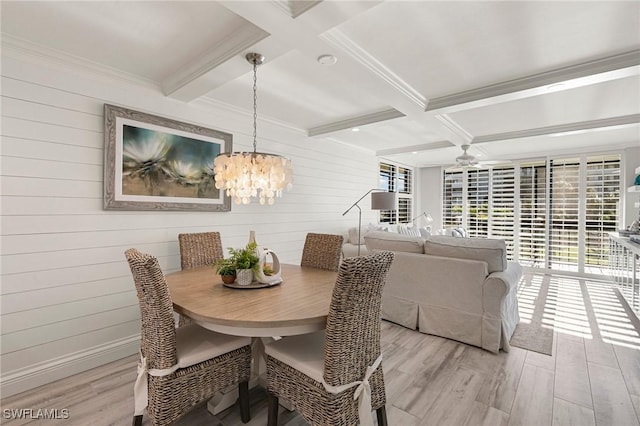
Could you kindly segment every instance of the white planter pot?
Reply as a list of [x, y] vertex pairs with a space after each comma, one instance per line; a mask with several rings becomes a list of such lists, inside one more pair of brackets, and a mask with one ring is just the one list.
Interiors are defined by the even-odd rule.
[[251, 269], [240, 269], [236, 271], [236, 284], [241, 285], [248, 285], [252, 283], [253, 279], [253, 270]]

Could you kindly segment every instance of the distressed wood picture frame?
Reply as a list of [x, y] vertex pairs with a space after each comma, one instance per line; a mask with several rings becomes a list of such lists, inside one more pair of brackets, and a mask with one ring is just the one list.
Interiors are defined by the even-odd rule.
[[232, 151], [232, 135], [227, 133], [117, 106], [104, 104], [105, 135], [104, 188], [104, 209], [111, 210], [203, 211], [231, 211], [231, 201], [224, 191], [215, 188], [213, 161], [218, 154]]

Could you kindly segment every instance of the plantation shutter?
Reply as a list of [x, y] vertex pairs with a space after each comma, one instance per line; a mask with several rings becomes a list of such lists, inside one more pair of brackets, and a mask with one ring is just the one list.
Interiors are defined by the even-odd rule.
[[515, 199], [515, 174], [513, 166], [495, 167], [491, 171], [492, 178], [491, 179], [491, 227], [490, 234], [491, 238], [499, 238], [505, 241], [507, 249], [507, 258], [510, 260], [514, 259], [514, 243], [515, 209], [514, 205]]
[[458, 227], [462, 225], [463, 199], [463, 174], [461, 170], [453, 171], [445, 171], [444, 173], [443, 184], [443, 227]]
[[608, 232], [616, 232], [619, 228], [618, 218], [619, 214], [620, 180], [620, 155], [602, 155], [587, 157], [586, 176], [586, 223], [585, 246], [585, 267], [597, 267], [608, 266], [609, 247], [608, 242]]
[[473, 237], [488, 238], [489, 195], [489, 170], [468, 170], [467, 199], [467, 236]]
[[544, 267], [545, 263], [546, 247], [545, 237], [546, 233], [546, 205], [547, 201], [546, 192], [546, 184], [547, 180], [546, 173], [546, 162], [540, 160], [539, 162], [521, 163], [520, 168], [520, 190], [519, 257], [519, 262], [527, 266]]
[[579, 158], [563, 159], [550, 160], [550, 191], [551, 195], [550, 210], [551, 220], [549, 234], [549, 264], [552, 269], [578, 271], [579, 205], [579, 187], [580, 181]]
[[[395, 192], [396, 188], [396, 175], [395, 166], [387, 163], [379, 163], [379, 175], [380, 189], [390, 192]], [[379, 223], [396, 223], [395, 217], [396, 215], [396, 210], [379, 210]]]

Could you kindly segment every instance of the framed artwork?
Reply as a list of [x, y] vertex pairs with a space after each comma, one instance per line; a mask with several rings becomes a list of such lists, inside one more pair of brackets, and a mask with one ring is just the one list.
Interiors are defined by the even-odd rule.
[[213, 161], [219, 153], [232, 151], [232, 135], [227, 133], [116, 106], [104, 104], [105, 134], [104, 195], [104, 208], [118, 210], [203, 211], [231, 211], [231, 200], [223, 191], [215, 188]]

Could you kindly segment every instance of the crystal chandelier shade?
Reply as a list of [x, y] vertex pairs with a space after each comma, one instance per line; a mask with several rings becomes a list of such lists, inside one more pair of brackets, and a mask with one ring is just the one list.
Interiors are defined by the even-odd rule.
[[231, 196], [236, 204], [248, 204], [254, 199], [258, 199], [261, 205], [268, 204], [273, 206], [276, 197], [281, 197], [284, 190], [290, 190], [292, 186], [292, 169], [291, 162], [288, 158], [278, 155], [257, 152], [257, 66], [263, 63], [265, 57], [256, 53], [248, 53], [245, 58], [253, 65], [254, 82], [253, 86], [254, 98], [254, 113], [253, 152], [244, 152], [222, 153], [214, 159], [215, 185], [217, 189], [225, 190], [227, 196]]

